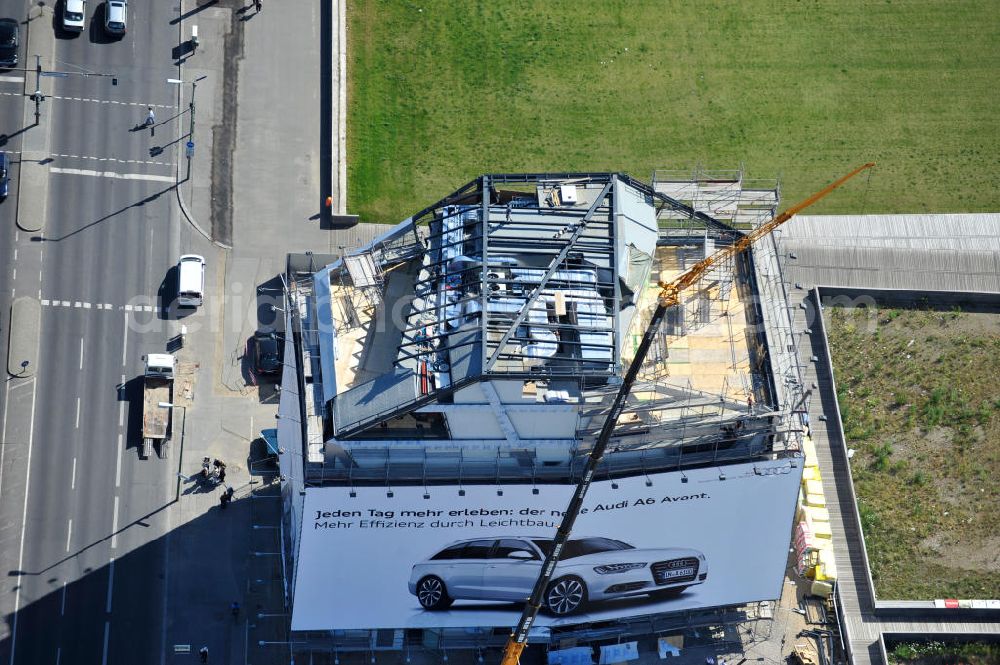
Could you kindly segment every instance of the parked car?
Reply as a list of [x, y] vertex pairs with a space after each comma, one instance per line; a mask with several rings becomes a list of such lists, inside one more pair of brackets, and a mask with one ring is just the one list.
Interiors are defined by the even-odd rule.
[[18, 62], [19, 36], [19, 27], [18, 23], [15, 19], [7, 18], [2, 18], [0, 21], [0, 67], [15, 67]]
[[86, 0], [64, 0], [62, 26], [64, 30], [71, 32], [81, 32], [85, 29], [86, 6]]
[[283, 343], [279, 335], [274, 332], [265, 332], [257, 331], [254, 337], [254, 366], [257, 374], [275, 374], [280, 373], [282, 367]]
[[178, 262], [178, 282], [177, 303], [179, 307], [192, 308], [202, 305], [204, 297], [205, 269], [205, 260], [201, 255], [190, 254], [181, 256]]
[[6, 152], [0, 152], [0, 200], [6, 199], [9, 191], [9, 160]]
[[107, 0], [105, 7], [105, 19], [104, 24], [105, 30], [109, 35], [116, 36], [121, 36], [125, 34], [127, 30], [127, 0]]
[[[658, 599], [678, 595], [691, 586], [703, 583], [707, 577], [706, 557], [698, 550], [679, 548], [640, 549], [622, 541], [603, 537], [569, 539], [543, 598], [543, 608], [552, 615], [563, 616], [577, 612], [592, 602], [643, 595]], [[525, 602], [538, 578], [545, 556], [552, 548], [552, 539], [532, 537], [461, 539], [413, 566], [408, 586], [423, 608], [430, 610], [446, 609], [456, 600]]]

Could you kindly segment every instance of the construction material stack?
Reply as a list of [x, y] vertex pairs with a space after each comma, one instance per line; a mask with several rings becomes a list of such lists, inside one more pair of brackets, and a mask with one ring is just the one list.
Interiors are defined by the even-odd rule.
[[837, 572], [834, 556], [829, 514], [825, 506], [826, 502], [814, 444], [808, 433], [803, 439], [804, 470], [800, 492], [794, 535], [794, 545], [796, 557], [796, 569], [798, 573], [811, 581], [810, 591], [813, 595], [827, 597], [831, 594], [837, 578]]

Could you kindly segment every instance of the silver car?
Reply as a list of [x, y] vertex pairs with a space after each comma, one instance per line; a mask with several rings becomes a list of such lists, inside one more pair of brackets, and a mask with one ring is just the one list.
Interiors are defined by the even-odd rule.
[[[697, 550], [681, 548], [652, 548], [640, 549], [622, 541], [603, 537], [569, 539], [543, 598], [543, 608], [552, 615], [563, 616], [577, 612], [592, 602], [637, 596], [659, 599], [678, 595], [691, 586], [703, 583], [707, 578], [707, 563], [704, 555]], [[505, 537], [461, 540], [451, 544], [413, 566], [408, 586], [423, 608], [430, 610], [446, 609], [456, 600], [525, 602], [539, 575], [544, 558], [551, 548], [553, 539], [533, 537]]]
[[121, 36], [125, 34], [127, 30], [127, 15], [128, 13], [127, 0], [108, 0], [105, 4], [105, 15], [104, 26], [107, 33], [114, 36]]

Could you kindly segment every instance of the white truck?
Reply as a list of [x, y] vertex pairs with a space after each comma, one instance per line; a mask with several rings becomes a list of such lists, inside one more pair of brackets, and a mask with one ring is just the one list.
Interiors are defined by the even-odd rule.
[[172, 396], [174, 376], [175, 358], [169, 354], [149, 354], [144, 356], [143, 411], [143, 441], [140, 456], [147, 459], [151, 454], [154, 441], [158, 443], [160, 456], [164, 455], [164, 445], [169, 439], [172, 410]]

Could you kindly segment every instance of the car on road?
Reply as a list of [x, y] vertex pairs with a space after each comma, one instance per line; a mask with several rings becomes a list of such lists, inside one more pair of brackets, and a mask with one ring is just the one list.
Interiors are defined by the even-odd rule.
[[[658, 600], [678, 595], [691, 586], [704, 583], [707, 577], [706, 556], [697, 550], [684, 548], [637, 548], [623, 541], [604, 537], [585, 537], [568, 539], [543, 598], [543, 608], [555, 617], [574, 614], [593, 602], [637, 596]], [[425, 610], [440, 610], [449, 607], [456, 600], [524, 602], [530, 594], [553, 543], [551, 538], [529, 537], [500, 537], [461, 540], [453, 543], [413, 566], [408, 586]]]
[[258, 374], [275, 374], [280, 373], [282, 367], [283, 343], [278, 333], [258, 331], [254, 336], [254, 368]]
[[205, 260], [201, 255], [190, 254], [181, 256], [178, 262], [178, 283], [177, 302], [180, 307], [194, 308], [202, 305], [204, 296], [205, 270]]
[[125, 34], [127, 30], [127, 0], [107, 0], [105, 7], [105, 15], [104, 26], [105, 30], [109, 35], [116, 36], [121, 36]]
[[8, 176], [9, 162], [7, 154], [8, 153], [0, 151], [0, 200], [7, 199], [9, 188], [9, 174]]
[[82, 32], [85, 26], [86, 8], [86, 0], [64, 0], [62, 25], [63, 29], [69, 32]]
[[0, 18], [0, 67], [10, 68], [16, 66], [18, 62], [19, 34], [19, 26], [17, 20], [10, 18]]

